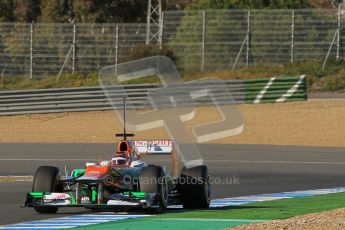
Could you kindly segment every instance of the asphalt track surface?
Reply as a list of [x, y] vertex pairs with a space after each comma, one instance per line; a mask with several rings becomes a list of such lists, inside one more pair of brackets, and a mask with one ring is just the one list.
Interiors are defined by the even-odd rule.
[[[329, 148], [255, 145], [198, 145], [213, 179], [212, 188], [213, 198], [220, 198], [269, 193], [345, 186], [345, 148]], [[63, 171], [64, 165], [68, 165], [70, 169], [84, 167], [85, 163], [101, 159], [110, 159], [115, 148], [115, 144], [0, 144], [0, 176], [15, 175], [33, 175], [37, 167], [41, 165], [56, 165]], [[31, 182], [0, 182], [0, 225], [33, 220], [42, 219], [90, 212], [83, 209], [61, 209], [57, 215], [38, 215], [31, 209], [19, 207], [24, 201], [26, 192], [31, 191]], [[149, 163], [169, 166], [169, 158], [165, 155], [150, 155], [143, 158]]]

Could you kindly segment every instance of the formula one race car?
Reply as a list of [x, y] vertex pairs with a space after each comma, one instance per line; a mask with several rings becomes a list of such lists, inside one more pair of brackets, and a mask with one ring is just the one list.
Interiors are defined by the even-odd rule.
[[82, 169], [75, 169], [70, 173], [66, 171], [64, 175], [60, 174], [58, 167], [48, 166], [42, 166], [38, 168], [35, 174], [33, 182], [32, 192], [27, 193], [26, 201], [24, 206], [29, 207], [33, 207], [39, 213], [56, 213], [59, 207], [83, 207], [94, 210], [127, 210], [135, 208], [143, 208], [148, 211], [153, 212], [162, 212], [166, 209], [168, 205], [177, 205], [182, 204], [184, 208], [208, 208], [210, 203], [210, 188], [208, 171], [207, 167], [203, 165], [190, 168], [183, 168], [171, 173], [164, 167], [153, 165], [148, 165], [142, 161], [140, 156], [141, 152], [150, 152], [149, 147], [160, 146], [164, 145], [166, 149], [160, 150], [170, 153], [174, 165], [176, 161], [173, 154], [172, 141], [135, 141], [127, 140], [127, 136], [133, 136], [133, 134], [127, 134], [124, 128], [124, 133], [116, 135], [124, 138], [119, 143], [115, 154], [110, 161], [103, 161], [96, 163], [86, 163], [86, 167]]
[[162, 212], [169, 205], [173, 205], [182, 204], [184, 208], [208, 208], [210, 203], [210, 187], [208, 179], [208, 171], [206, 166], [199, 166], [191, 168], [183, 168], [179, 177], [175, 177], [163, 167], [152, 165], [148, 165], [140, 160], [133, 147], [135, 142], [133, 141], [122, 140], [118, 145], [118, 150], [113, 158], [109, 161], [103, 161], [98, 164], [92, 163], [87, 163], [85, 169], [74, 169], [70, 175], [60, 175], [58, 167], [48, 166], [42, 166], [38, 168], [35, 174], [33, 183], [32, 192], [27, 193], [25, 206], [32, 207], [39, 213], [56, 213], [59, 207], [83, 207], [94, 210], [127, 210], [133, 208], [144, 208], [149, 211], [158, 212]]

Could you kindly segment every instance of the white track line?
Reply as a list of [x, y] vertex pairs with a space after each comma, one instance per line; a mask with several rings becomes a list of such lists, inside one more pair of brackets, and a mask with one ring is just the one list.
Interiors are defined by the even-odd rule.
[[98, 214], [82, 214], [84, 215], [71, 216], [40, 220], [34, 221], [30, 221], [22, 223], [12, 224], [4, 226], [0, 226], [0, 229], [50, 229], [69, 228], [73, 228], [81, 226], [93, 225], [98, 224], [114, 221], [118, 221], [123, 220], [134, 218], [139, 218], [151, 216], [152, 215], [120, 215], [102, 214], [104, 215]]
[[54, 228], [51, 227], [49, 228], [45, 226], [41, 226], [29, 227], [10, 227], [12, 226], [6, 227], [8, 226], [2, 227], [0, 225], [0, 229], [62, 229], [75, 228], [75, 226], [54, 226]]
[[0, 183], [3, 182], [32, 182], [33, 180], [33, 176], [29, 175], [31, 176], [16, 176], [10, 175], [6, 175], [4, 176], [0, 176]]
[[1, 159], [0, 157], [0, 161], [97, 161], [97, 159], [42, 159], [26, 158], [21, 159], [15, 158], [7, 158]]

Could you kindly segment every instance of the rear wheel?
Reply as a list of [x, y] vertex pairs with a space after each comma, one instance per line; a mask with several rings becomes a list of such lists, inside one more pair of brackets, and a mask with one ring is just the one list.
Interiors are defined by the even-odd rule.
[[179, 179], [179, 185], [182, 196], [182, 203], [184, 208], [197, 209], [202, 209], [209, 208], [210, 202], [210, 187], [208, 170], [206, 166], [199, 166], [191, 168], [186, 169], [186, 168], [182, 169], [181, 175]]
[[160, 213], [162, 212], [166, 209], [168, 201], [168, 187], [164, 171], [161, 167], [157, 166], [148, 166], [143, 168], [141, 172], [141, 176], [139, 178], [139, 187], [141, 192], [152, 193], [156, 193], [155, 200], [157, 204], [160, 207], [156, 208], [151, 208], [147, 210], [150, 212]]
[[[57, 167], [49, 166], [40, 166], [36, 171], [34, 178], [32, 190], [34, 192], [61, 192], [62, 190], [58, 177], [59, 177], [59, 170]], [[35, 211], [39, 213], [46, 214], [50, 214], [55, 213], [58, 211], [58, 207], [34, 207]]]

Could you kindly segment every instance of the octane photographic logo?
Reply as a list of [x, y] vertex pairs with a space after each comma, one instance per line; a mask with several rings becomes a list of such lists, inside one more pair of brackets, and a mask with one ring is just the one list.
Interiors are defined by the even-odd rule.
[[[157, 56], [106, 67], [100, 70], [99, 75], [99, 81], [108, 99], [120, 120], [123, 124], [124, 121], [122, 97], [126, 97], [126, 106], [127, 108], [125, 121], [128, 129], [134, 132], [148, 130], [156, 128], [164, 128], [166, 132], [174, 144], [174, 148], [183, 166], [187, 167], [191, 167], [203, 164], [202, 156], [199, 151], [196, 144], [206, 142], [239, 134], [243, 131], [244, 123], [241, 115], [231, 94], [229, 89], [224, 81], [216, 78], [210, 78], [187, 82], [184, 82], [174, 64], [169, 58], [162, 56]], [[128, 81], [154, 75], [160, 79], [160, 83], [159, 87], [148, 88], [147, 96], [135, 100], [133, 96], [127, 90], [130, 86], [124, 84]], [[214, 108], [218, 112], [220, 119], [202, 124], [199, 124], [193, 127], [191, 132], [187, 129], [185, 123], [192, 120], [197, 116], [197, 107], [206, 107], [207, 111]]]
[[[165, 184], [166, 179], [170, 180], [169, 176], [154, 178], [156, 177], [150, 178], [143, 178], [141, 179], [138, 177], [129, 175], [125, 175], [123, 178], [119, 179], [114, 178], [111, 176], [106, 176], [103, 181], [105, 185], [120, 186], [125, 185], [129, 186], [134, 185], [138, 185], [140, 179], [140, 182], [140, 184]], [[210, 176], [209, 175], [208, 180], [211, 185], [239, 185], [240, 183], [240, 177], [236, 175], [231, 175], [233, 176], [228, 176], [224, 178], [220, 177], [214, 177]], [[180, 177], [177, 179], [179, 185], [183, 185], [186, 184], [191, 185], [195, 185], [204, 183], [202, 177], [197, 178], [193, 177]]]

